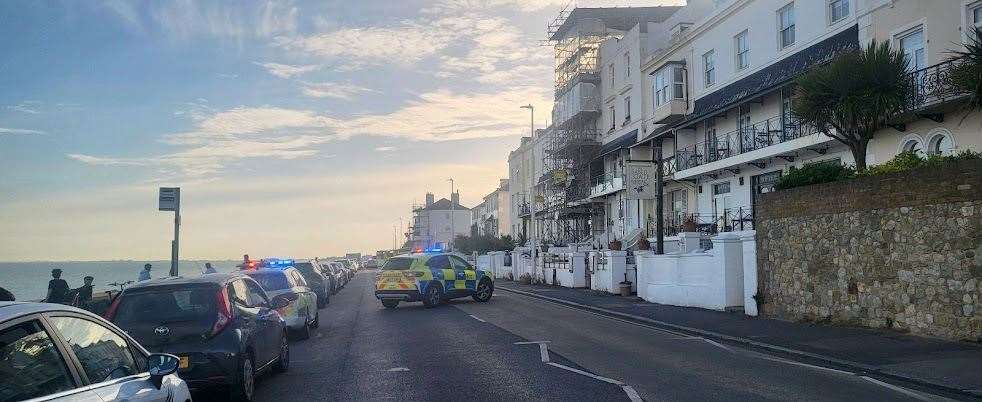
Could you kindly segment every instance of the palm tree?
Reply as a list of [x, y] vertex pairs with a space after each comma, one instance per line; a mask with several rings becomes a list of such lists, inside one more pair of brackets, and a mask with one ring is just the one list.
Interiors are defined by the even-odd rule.
[[982, 30], [976, 27], [964, 50], [956, 50], [950, 51], [952, 61], [958, 60], [953, 65], [947, 78], [949, 84], [954, 90], [968, 94], [967, 107], [973, 110], [982, 110]]
[[902, 112], [915, 91], [914, 83], [907, 71], [907, 62], [902, 52], [891, 50], [888, 43], [877, 44], [874, 39], [865, 50], [853, 51], [837, 55], [828, 64], [814, 68], [796, 79], [796, 88], [792, 103], [792, 113], [802, 123], [812, 125], [819, 131], [849, 147], [855, 161], [856, 169], [861, 171], [866, 169], [866, 153], [869, 142], [877, 131], [887, 126], [889, 119]]

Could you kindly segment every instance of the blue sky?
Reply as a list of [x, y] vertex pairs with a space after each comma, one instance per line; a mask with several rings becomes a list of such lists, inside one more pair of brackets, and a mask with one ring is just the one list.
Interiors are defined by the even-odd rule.
[[168, 257], [171, 217], [155, 208], [157, 186], [182, 186], [183, 199], [182, 255], [189, 258], [231, 258], [242, 254], [306, 256], [337, 254], [347, 250], [370, 251], [391, 246], [392, 227], [427, 190], [446, 197], [452, 175], [466, 204], [473, 205], [506, 174], [506, 155], [528, 131], [528, 114], [517, 106], [533, 102], [542, 122], [551, 108], [552, 49], [540, 46], [547, 24], [567, 0], [511, 0], [207, 1], [178, 0], [165, 2], [121, 1], [0, 1], [0, 140], [0, 260], [42, 260]]

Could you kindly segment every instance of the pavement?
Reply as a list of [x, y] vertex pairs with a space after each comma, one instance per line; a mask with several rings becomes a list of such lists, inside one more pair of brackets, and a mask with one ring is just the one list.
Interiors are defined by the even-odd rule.
[[944, 400], [946, 395], [930, 390], [885, 381], [860, 373], [822, 367], [727, 344], [712, 339], [619, 318], [502, 289], [512, 284], [501, 284], [489, 303], [477, 303], [467, 297], [428, 310], [419, 303], [404, 303], [394, 310], [384, 309], [373, 295], [372, 272], [362, 272], [321, 311], [321, 325], [310, 339], [291, 344], [292, 365], [288, 373], [262, 376], [257, 382], [256, 401], [311, 400], [546, 400], [715, 400], [724, 401], [759, 400]]
[[509, 290], [605, 314], [713, 339], [722, 342], [790, 357], [807, 362], [871, 373], [890, 379], [907, 382], [964, 396], [982, 396], [982, 345], [965, 342], [957, 342], [906, 335], [893, 331], [803, 323], [747, 316], [741, 313], [736, 313], [650, 303], [636, 297], [622, 297], [587, 289], [574, 289], [551, 286], [528, 285], [507, 281], [496, 282], [498, 290]]

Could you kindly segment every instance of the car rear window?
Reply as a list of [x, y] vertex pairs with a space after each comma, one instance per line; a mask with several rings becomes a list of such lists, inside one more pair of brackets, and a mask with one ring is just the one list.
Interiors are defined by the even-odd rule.
[[388, 260], [383, 267], [383, 270], [406, 270], [410, 268], [414, 260], [413, 258], [403, 257], [395, 257]]
[[139, 323], [145, 321], [161, 322], [166, 323], [170, 322], [191, 321], [214, 317], [214, 310], [217, 288], [213, 287], [194, 287], [196, 288], [175, 289], [143, 290], [135, 292], [127, 292], [122, 295], [114, 321], [122, 326], [131, 323]]
[[307, 273], [313, 272], [313, 265], [310, 263], [295, 263], [294, 266], [296, 268], [302, 272]]
[[286, 277], [283, 271], [275, 271], [271, 272], [250, 272], [246, 274], [256, 280], [266, 291], [272, 291], [290, 288], [291, 286]]

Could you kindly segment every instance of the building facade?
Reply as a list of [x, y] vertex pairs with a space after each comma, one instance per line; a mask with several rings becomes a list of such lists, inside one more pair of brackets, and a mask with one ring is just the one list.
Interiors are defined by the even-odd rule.
[[426, 193], [424, 204], [414, 206], [412, 221], [407, 234], [406, 248], [411, 250], [424, 249], [441, 246], [448, 247], [456, 236], [467, 236], [471, 234], [472, 216], [472, 210], [459, 204], [459, 192], [454, 192], [449, 200], [445, 198], [436, 201], [433, 193]]
[[473, 208], [473, 227], [472, 231], [478, 235], [498, 237], [505, 235], [511, 235], [511, 217], [510, 213], [511, 205], [511, 198], [509, 190], [509, 179], [501, 179], [497, 188], [483, 198], [482, 203]]

